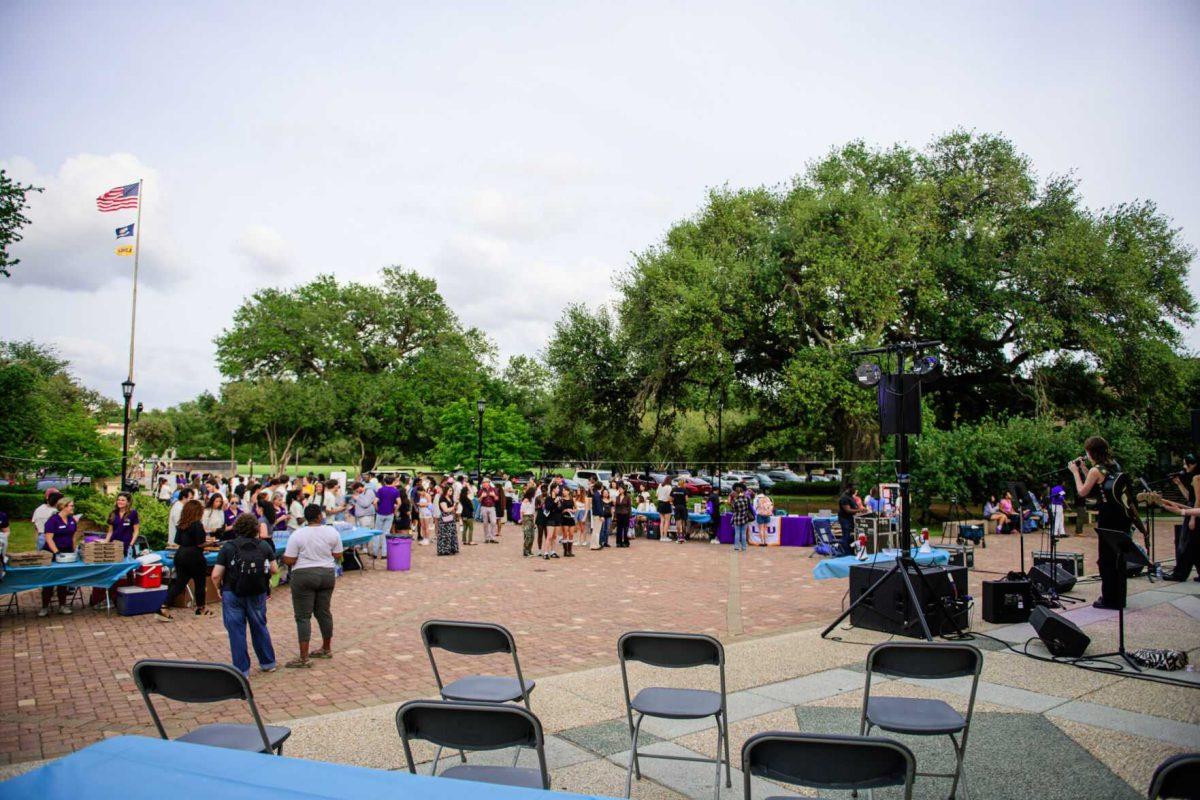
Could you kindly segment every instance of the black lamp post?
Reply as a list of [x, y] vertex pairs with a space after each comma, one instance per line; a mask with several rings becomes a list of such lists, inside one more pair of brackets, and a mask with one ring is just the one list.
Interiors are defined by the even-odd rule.
[[723, 410], [725, 398], [724, 390], [722, 389], [718, 401], [717, 438], [717, 487], [716, 485], [718, 510], [719, 510], [723, 472], [723, 432], [722, 428], [723, 418]]
[[485, 408], [485, 399], [479, 398], [476, 405], [478, 418], [477, 433], [477, 464], [476, 479], [482, 481], [482, 459], [483, 437], [483, 419]]
[[135, 386], [131, 378], [127, 378], [121, 385], [124, 400], [122, 453], [121, 470], [121, 479], [120, 483], [121, 491], [125, 491], [127, 487], [127, 470], [130, 415], [130, 405]]
[[237, 432], [237, 428], [230, 428], [229, 432], [231, 439], [231, 456], [230, 456], [233, 475], [237, 473], [237, 468], [235, 456], [235, 439]]

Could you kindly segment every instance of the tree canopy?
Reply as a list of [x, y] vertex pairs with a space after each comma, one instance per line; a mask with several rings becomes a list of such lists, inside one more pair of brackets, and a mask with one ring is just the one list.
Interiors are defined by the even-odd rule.
[[23, 214], [28, 207], [28, 195], [32, 192], [42, 192], [41, 188], [30, 185], [23, 185], [11, 179], [4, 170], [0, 168], [0, 276], [11, 277], [11, 268], [19, 263], [20, 259], [11, 258], [9, 250], [10, 246], [22, 240], [21, 229], [30, 222]]
[[[487, 407], [483, 416], [482, 429], [483, 436], [482, 465], [484, 472], [503, 472], [512, 474], [529, 469], [539, 454], [537, 445], [523, 416], [514, 405], [497, 407]], [[429, 455], [434, 467], [448, 471], [461, 468], [474, 473], [479, 449], [479, 422], [474, 402], [463, 399], [449, 404], [441, 413], [438, 424], [437, 444]]]

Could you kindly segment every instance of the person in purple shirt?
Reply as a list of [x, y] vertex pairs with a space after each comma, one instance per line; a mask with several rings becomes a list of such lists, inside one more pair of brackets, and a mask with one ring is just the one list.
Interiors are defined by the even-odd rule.
[[130, 493], [122, 492], [117, 495], [115, 507], [108, 519], [108, 530], [104, 541], [109, 542], [115, 540], [121, 542], [123, 546], [123, 552], [127, 555], [134, 539], [140, 534], [140, 521], [138, 513], [132, 506], [132, 499]]
[[[75, 552], [75, 539], [77, 524], [74, 514], [74, 504], [72, 499], [63, 496], [56, 505], [56, 513], [47, 520], [45, 526], [45, 549], [54, 554]], [[72, 614], [71, 608], [66, 604], [67, 586], [55, 586], [42, 588], [42, 607], [37, 614], [40, 618], [48, 615], [51, 597], [56, 591], [61, 615]]]
[[372, 539], [370, 550], [373, 557], [383, 558], [386, 554], [385, 536], [391, 532], [395, 516], [397, 503], [401, 493], [394, 485], [395, 478], [389, 474], [382, 477], [382, 484], [376, 492], [376, 526], [382, 533]]

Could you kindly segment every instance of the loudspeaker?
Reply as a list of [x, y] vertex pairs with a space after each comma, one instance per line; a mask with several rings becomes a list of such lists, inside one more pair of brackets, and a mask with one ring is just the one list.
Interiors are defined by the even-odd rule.
[[[908, 574], [921, 604], [927, 622], [933, 635], [943, 635], [955, 632], [937, 609], [939, 603], [948, 610], [961, 630], [969, 629], [967, 594], [968, 588], [966, 567], [960, 566], [921, 567], [929, 587], [929, 592], [914, 570], [910, 570]], [[894, 572], [868, 599], [853, 610], [850, 617], [851, 624], [858, 627], [915, 637], [924, 637], [921, 627], [900, 575]], [[893, 567], [890, 562], [882, 565], [856, 564], [851, 566], [849, 599], [852, 603]]]
[[1090, 638], [1076, 625], [1062, 616], [1038, 605], [1032, 612], [1029, 621], [1052, 655], [1077, 658], [1083, 655], [1090, 643]]
[[1049, 591], [1052, 587], [1060, 594], [1071, 590], [1077, 581], [1073, 574], [1059, 565], [1045, 562], [1036, 565], [1030, 570], [1029, 577], [1032, 583], [1040, 590], [1044, 592]]
[[983, 598], [982, 609], [983, 619], [991, 624], [1016, 623], [1028, 621], [1033, 607], [1031, 583], [1027, 580], [1000, 580], [996, 581], [984, 581], [982, 585]]
[[[1085, 576], [1085, 571], [1082, 553], [1077, 552], [1059, 551], [1056, 555], [1056, 560], [1059, 565], [1073, 575], [1077, 579]], [[1049, 551], [1033, 551], [1033, 565], [1037, 565], [1051, 561], [1051, 555]]]
[[919, 376], [911, 374], [901, 376], [893, 374], [883, 374], [877, 387], [882, 436], [887, 436], [899, 434], [921, 434], [921, 384]]

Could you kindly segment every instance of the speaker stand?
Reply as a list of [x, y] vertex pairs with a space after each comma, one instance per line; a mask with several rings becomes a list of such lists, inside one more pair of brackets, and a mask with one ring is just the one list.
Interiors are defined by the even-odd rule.
[[[873, 596], [877, 589], [898, 572], [909, 600], [919, 622], [922, 634], [926, 641], [933, 641], [933, 636], [921, 602], [907, 570], [912, 569], [924, 587], [928, 597], [933, 598], [938, 612], [959, 637], [963, 637], [963, 631], [941, 602], [940, 597], [934, 592], [921, 568], [911, 555], [900, 555], [886, 572], [861, 595], [848, 606], [821, 634], [822, 638], [826, 637], [860, 605]], [[882, 615], [880, 611], [872, 606], [870, 610]]]
[[1137, 672], [1142, 672], [1142, 669], [1126, 651], [1125, 646], [1125, 632], [1124, 608], [1118, 609], [1118, 650], [1087, 657], [1096, 660], [1112, 657], [1120, 657], [1132, 668]]
[[[1052, 600], [1058, 602], [1058, 607], [1062, 608], [1062, 603], [1066, 602], [1075, 603], [1082, 602], [1083, 598], [1074, 597], [1067, 594], [1059, 594], [1052, 578], [1049, 594]], [[1058, 537], [1055, 535], [1052, 527], [1049, 534], [1051, 562], [1052, 567], [1051, 574], [1053, 579], [1054, 572], [1053, 568], [1057, 566], [1057, 545]], [[1076, 576], [1077, 580], [1081, 576]]]

